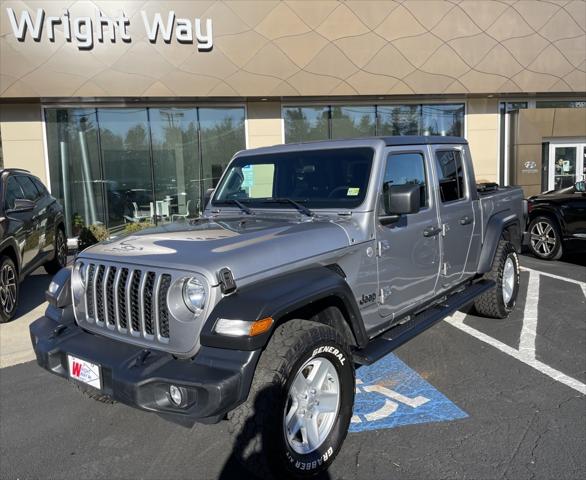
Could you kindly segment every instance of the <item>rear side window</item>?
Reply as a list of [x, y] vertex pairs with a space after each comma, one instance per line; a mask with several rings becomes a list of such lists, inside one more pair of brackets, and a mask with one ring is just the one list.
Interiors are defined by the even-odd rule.
[[465, 192], [464, 173], [461, 152], [457, 150], [451, 150], [447, 151], [440, 151], [436, 152], [436, 167], [439, 184], [439, 189], [442, 203], [455, 201], [465, 197]]
[[48, 192], [45, 186], [37, 179], [33, 177], [30, 177], [31, 179], [38, 191], [40, 196], [44, 196], [48, 195]]
[[415, 152], [413, 153], [400, 153], [390, 154], [387, 160], [384, 178], [384, 184], [389, 184], [393, 186], [404, 185], [408, 184], [415, 185], [420, 185], [421, 205], [422, 208], [428, 206], [427, 199], [427, 187], [424, 157], [422, 153]]
[[30, 177], [24, 176], [17, 176], [16, 179], [20, 185], [24, 193], [26, 199], [33, 201], [37, 200], [40, 195], [39, 192], [32, 181]]
[[21, 199], [25, 198], [21, 188], [14, 177], [10, 176], [7, 181], [5, 194], [4, 197], [4, 208], [7, 210], [14, 208], [14, 203], [16, 199]]

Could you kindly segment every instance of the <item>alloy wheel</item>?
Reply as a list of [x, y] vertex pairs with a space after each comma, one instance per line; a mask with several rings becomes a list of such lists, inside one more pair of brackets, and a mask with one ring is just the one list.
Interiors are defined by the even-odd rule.
[[5, 264], [0, 271], [0, 304], [5, 313], [9, 315], [12, 313], [16, 305], [17, 296], [16, 273], [11, 264]]
[[503, 271], [502, 282], [502, 288], [503, 300], [506, 305], [509, 303], [512, 297], [515, 285], [515, 266], [513, 261], [510, 255], [506, 260]]
[[550, 256], [556, 245], [557, 240], [555, 231], [552, 225], [546, 221], [535, 222], [530, 232], [531, 240], [531, 244], [534, 251], [544, 256]]
[[339, 375], [334, 365], [328, 360], [322, 357], [316, 357], [307, 361], [298, 371], [289, 389], [283, 419], [283, 429], [289, 446], [298, 454], [308, 454], [319, 448], [331, 432], [336, 420], [340, 406], [341, 392]]
[[59, 230], [56, 240], [56, 249], [57, 259], [60, 266], [65, 266], [67, 261], [67, 248], [65, 239], [63, 233]]

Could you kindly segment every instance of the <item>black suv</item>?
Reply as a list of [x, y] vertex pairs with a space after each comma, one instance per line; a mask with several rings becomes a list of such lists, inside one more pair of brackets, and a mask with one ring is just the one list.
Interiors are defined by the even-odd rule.
[[18, 302], [19, 282], [30, 272], [42, 264], [48, 273], [53, 274], [66, 265], [67, 255], [67, 246], [65, 233], [63, 207], [52, 197], [40, 180], [25, 170], [15, 169], [0, 169], [0, 323], [8, 322], [14, 316]]

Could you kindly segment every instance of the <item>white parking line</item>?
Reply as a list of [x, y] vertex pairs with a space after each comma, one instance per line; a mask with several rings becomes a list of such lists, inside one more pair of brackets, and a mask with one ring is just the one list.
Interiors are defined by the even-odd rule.
[[567, 282], [576, 284], [582, 287], [582, 289], [586, 288], [586, 282], [581, 281], [557, 275], [542, 271], [526, 267], [521, 266], [520, 269], [522, 271], [534, 272], [540, 275], [544, 275], [552, 278]]
[[457, 312], [445, 320], [453, 326], [488, 344], [526, 364], [557, 381], [585, 395], [586, 395], [586, 384], [579, 381], [525, 354], [463, 323], [466, 316], [463, 312]]
[[540, 275], [533, 271], [529, 271], [528, 286], [523, 317], [523, 324], [520, 336], [519, 349], [520, 354], [524, 355], [529, 359], [535, 359], [535, 350], [537, 330], [537, 312], [539, 296]]

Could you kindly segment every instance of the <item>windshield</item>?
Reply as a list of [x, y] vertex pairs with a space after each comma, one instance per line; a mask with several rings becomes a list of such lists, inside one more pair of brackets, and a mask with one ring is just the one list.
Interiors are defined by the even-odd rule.
[[252, 208], [288, 208], [296, 208], [288, 201], [292, 200], [310, 209], [319, 208], [337, 208], [348, 209], [358, 207], [363, 201], [366, 194], [374, 152], [371, 147], [352, 148], [288, 152], [240, 157], [234, 160], [216, 191], [212, 205], [231, 205], [236, 200]]

